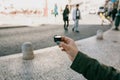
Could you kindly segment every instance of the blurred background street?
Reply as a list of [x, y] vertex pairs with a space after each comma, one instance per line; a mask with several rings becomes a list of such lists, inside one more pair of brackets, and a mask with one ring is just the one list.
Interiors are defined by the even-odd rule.
[[[62, 17], [63, 9], [64, 9], [66, 4], [69, 4], [70, 6], [70, 20], [72, 20], [72, 10], [75, 4], [79, 3], [80, 4], [80, 8], [82, 16], [82, 17], [86, 16], [90, 11], [91, 13], [91, 10], [95, 12], [96, 14], [99, 8], [99, 6], [103, 6], [105, 1], [106, 0], [97, 0], [99, 1], [93, 0], [63, 0], [59, 1], [55, 0], [36, 0], [38, 1], [30, 0], [2, 0], [0, 3], [0, 25], [29, 25], [40, 24], [44, 24], [51, 23], [56, 24], [56, 20], [57, 22], [58, 20], [57, 24], [63, 23], [62, 21]], [[53, 10], [54, 10], [54, 5], [57, 4], [58, 8], [58, 16], [57, 20], [55, 18]]]
[[[113, 29], [114, 25], [109, 20], [105, 18], [103, 25], [101, 25], [102, 21], [102, 18], [97, 14], [100, 9], [101, 6], [104, 14], [105, 12], [105, 7], [108, 3], [104, 0], [1, 0], [0, 3], [0, 80], [86, 80], [86, 78], [81, 74], [79, 74], [71, 69], [70, 66], [72, 63], [70, 59], [69, 61], [68, 55], [63, 51], [56, 44], [53, 39], [54, 35], [68, 36], [69, 37], [75, 40], [75, 42], [80, 52], [82, 52], [104, 64], [108, 66], [112, 66], [117, 69], [120, 70], [120, 36], [120, 30], [119, 32], [120, 26], [117, 31]], [[78, 30], [81, 32], [77, 33], [73, 31], [72, 30], [74, 23], [72, 19], [72, 15], [73, 9], [77, 3], [78, 4], [80, 5], [79, 8], [81, 12], [81, 20], [79, 20], [79, 26]], [[22, 52], [21, 47], [22, 46], [24, 42], [31, 42], [34, 50], [33, 51], [27, 50], [27, 51], [34, 54], [34, 58], [30, 60], [24, 60], [23, 57], [24, 52]], [[63, 14], [62, 14], [66, 4], [70, 5], [69, 6], [70, 11], [69, 20], [70, 24], [68, 30], [64, 30]], [[101, 40], [97, 39], [98, 35], [95, 34], [99, 31], [97, 30], [102, 30], [103, 32], [102, 37], [104, 38]], [[111, 0], [110, 3], [115, 4], [119, 6], [116, 7], [120, 8], [120, 0], [119, 1], [119, 5], [118, 4], [118, 0]], [[54, 8], [56, 4], [58, 7], [58, 14], [55, 18]], [[28, 49], [29, 45], [25, 48]], [[28, 56], [32, 56], [30, 55], [28, 54]], [[101, 34], [100, 32], [99, 35]], [[110, 5], [111, 8], [111, 4]]]
[[[56, 45], [53, 41], [53, 36], [56, 35], [63, 35], [68, 36], [74, 39], [75, 41], [78, 40], [90, 37], [94, 35], [96, 35], [96, 33], [98, 29], [102, 29], [104, 31], [108, 30], [111, 26], [107, 25], [110, 23], [106, 22], [105, 24], [107, 24], [105, 26], [101, 26], [101, 20], [97, 14], [99, 7], [100, 6], [104, 5], [105, 0], [98, 0], [100, 1], [92, 0], [60, 0], [62, 1], [53, 0], [51, 3], [51, 0], [37, 0], [36, 2], [33, 0], [25, 0], [27, 1], [21, 0], [2, 0], [0, 4], [0, 56], [8, 55], [18, 53], [22, 52], [21, 51], [21, 47], [24, 42], [32, 42], [34, 50], [49, 47]], [[77, 3], [81, 4], [80, 5], [80, 7], [82, 18], [80, 21], [80, 28], [79, 26], [80, 33], [76, 33], [72, 32], [73, 23], [72, 16], [72, 10], [74, 6]], [[63, 18], [62, 16], [63, 10], [66, 4], [69, 4], [70, 6], [70, 16], [69, 14], [70, 20], [69, 18], [70, 22], [69, 30], [68, 32], [64, 31], [63, 27], [64, 21], [63, 23]], [[58, 6], [58, 15], [55, 17], [53, 13], [54, 5], [55, 4], [59, 5]], [[34, 1], [34, 5], [33, 3]]]

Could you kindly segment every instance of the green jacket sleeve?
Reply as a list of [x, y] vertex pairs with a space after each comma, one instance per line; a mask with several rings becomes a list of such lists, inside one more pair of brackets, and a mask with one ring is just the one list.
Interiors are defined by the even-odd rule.
[[101, 64], [95, 59], [89, 57], [81, 52], [78, 52], [78, 53], [71, 66], [71, 68], [77, 72], [82, 74], [86, 79], [91, 80], [120, 80], [120, 72], [119, 72], [112, 67]]

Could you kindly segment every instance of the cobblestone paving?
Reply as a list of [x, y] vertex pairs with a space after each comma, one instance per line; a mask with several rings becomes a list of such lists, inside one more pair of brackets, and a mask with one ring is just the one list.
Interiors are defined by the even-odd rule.
[[51, 49], [47, 48], [48, 49], [44, 49], [39, 52], [39, 51], [34, 53], [38, 53], [40, 54], [36, 54], [34, 59], [32, 60], [27, 61], [23, 60], [22, 61], [22, 57], [21, 53], [20, 55], [15, 55], [11, 56], [3, 57], [0, 58], [0, 80], [85, 80], [82, 76], [71, 70], [69, 67], [71, 63], [66, 54], [63, 54], [58, 47], [52, 47]]
[[[23, 60], [22, 59], [22, 54], [12, 55], [10, 56], [0, 57], [0, 80], [86, 80], [82, 75], [75, 72], [70, 69], [71, 62], [68, 58], [66, 54], [59, 49], [58, 46], [56, 46], [54, 47], [48, 48], [35, 51], [34, 50], [35, 56], [36, 57], [32, 60], [27, 60], [29, 61]], [[110, 31], [105, 32], [104, 36], [104, 40], [96, 40], [96, 37], [85, 39], [76, 42], [76, 43], [79, 49], [80, 50], [86, 54], [98, 60], [102, 63], [110, 66], [114, 66], [116, 68], [120, 70], [120, 49], [120, 32], [118, 31], [114, 31], [110, 30]]]

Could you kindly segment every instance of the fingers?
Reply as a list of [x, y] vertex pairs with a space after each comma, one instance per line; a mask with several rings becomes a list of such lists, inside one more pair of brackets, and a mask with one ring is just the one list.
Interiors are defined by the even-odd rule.
[[65, 51], [69, 49], [69, 47], [66, 43], [62, 42], [61, 41], [59, 47], [62, 47], [62, 51]]
[[67, 51], [66, 50], [62, 48], [61, 50], [63, 51]]
[[74, 40], [70, 39], [72, 38], [62, 36], [62, 41], [68, 44], [69, 43]]

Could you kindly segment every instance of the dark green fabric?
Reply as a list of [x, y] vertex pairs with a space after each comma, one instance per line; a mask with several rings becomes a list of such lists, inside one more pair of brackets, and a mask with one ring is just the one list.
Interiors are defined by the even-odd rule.
[[118, 28], [120, 24], [120, 9], [116, 15], [116, 17], [115, 24], [116, 28]]
[[72, 69], [81, 74], [87, 79], [90, 80], [120, 80], [120, 72], [119, 72], [112, 67], [101, 64], [95, 59], [89, 57], [81, 52], [79, 52], [76, 57], [71, 66]]
[[116, 16], [115, 25], [117, 27], [119, 27], [120, 21], [120, 16]]

